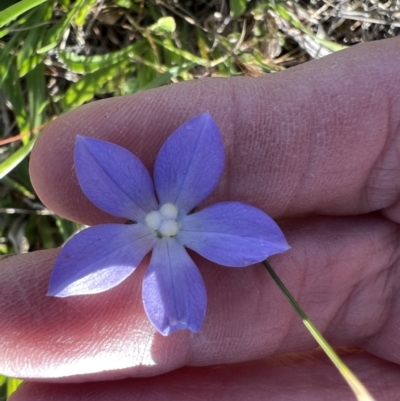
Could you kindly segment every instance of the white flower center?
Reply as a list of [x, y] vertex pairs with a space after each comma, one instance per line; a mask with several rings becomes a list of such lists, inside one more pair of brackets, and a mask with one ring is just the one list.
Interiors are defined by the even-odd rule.
[[147, 214], [145, 221], [148, 227], [154, 231], [159, 237], [173, 237], [178, 233], [179, 229], [177, 221], [178, 211], [177, 207], [171, 203], [167, 203], [162, 205], [158, 211], [153, 211]]

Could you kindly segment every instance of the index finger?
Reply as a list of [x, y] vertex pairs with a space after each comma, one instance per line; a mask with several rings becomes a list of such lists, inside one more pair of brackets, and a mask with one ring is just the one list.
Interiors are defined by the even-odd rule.
[[400, 115], [398, 62], [392, 55], [400, 53], [400, 39], [394, 39], [361, 45], [287, 71], [257, 79], [251, 78], [207, 79], [168, 86], [126, 97], [109, 99], [89, 104], [60, 117], [46, 129], [38, 140], [31, 157], [31, 176], [34, 186], [43, 202], [57, 214], [89, 225], [114, 219], [100, 211], [85, 198], [78, 185], [73, 168], [73, 151], [75, 136], [81, 134], [111, 141], [131, 150], [151, 169], [158, 150], [166, 137], [189, 118], [209, 110], [222, 131], [227, 153], [227, 162], [222, 180], [213, 196], [214, 200], [235, 200], [251, 203], [276, 218], [313, 213], [340, 215], [361, 214], [384, 208], [387, 216], [400, 222], [400, 209], [397, 204], [400, 187], [398, 180], [399, 159], [397, 150], [400, 144], [397, 132]]

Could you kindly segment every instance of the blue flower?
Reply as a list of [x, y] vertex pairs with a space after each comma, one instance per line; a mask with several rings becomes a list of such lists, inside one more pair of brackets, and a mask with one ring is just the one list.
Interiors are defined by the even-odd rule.
[[238, 202], [217, 203], [192, 214], [193, 209], [208, 197], [218, 184], [224, 167], [224, 146], [217, 126], [208, 112], [190, 120], [177, 129], [166, 141], [160, 150], [155, 163], [154, 174], [154, 185], [149, 173], [140, 160], [127, 150], [112, 143], [77, 135], [74, 158], [76, 173], [81, 189], [93, 204], [111, 215], [134, 221], [136, 224], [104, 224], [88, 228], [78, 233], [64, 245], [56, 261], [50, 281], [48, 295], [59, 297], [99, 293], [118, 285], [132, 273], [147, 254], [152, 251], [150, 263], [144, 279], [142, 293], [144, 308], [152, 324], [161, 334], [166, 335], [181, 329], [199, 330], [205, 317], [207, 298], [203, 280], [197, 267], [188, 254], [185, 247], [193, 250], [213, 262], [230, 267], [241, 267], [260, 262], [271, 255], [283, 252], [289, 247], [281, 231], [274, 221], [262, 211], [249, 205]]

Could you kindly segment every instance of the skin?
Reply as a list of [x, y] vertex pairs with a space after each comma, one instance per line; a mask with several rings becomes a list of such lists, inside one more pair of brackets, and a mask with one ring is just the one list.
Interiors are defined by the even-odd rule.
[[[227, 161], [222, 181], [207, 203], [226, 200], [244, 201], [264, 210], [279, 222], [292, 249], [284, 254], [270, 258], [271, 265], [332, 345], [353, 347], [341, 351], [346, 362], [365, 383], [377, 400], [399, 400], [400, 386], [400, 300], [399, 228], [400, 218], [400, 75], [398, 71], [400, 39], [392, 39], [358, 46], [280, 73], [258, 78], [204, 79], [89, 104], [59, 118], [46, 129], [38, 140], [31, 157], [31, 178], [39, 196], [48, 207], [64, 217], [88, 224], [117, 221], [94, 207], [81, 193], [74, 174], [72, 157], [74, 138], [78, 133], [111, 141], [130, 149], [151, 169], [158, 150], [167, 136], [189, 118], [209, 110], [221, 129], [226, 147]], [[155, 332], [145, 317], [141, 301], [141, 283], [148, 259], [121, 285], [102, 294], [58, 299], [45, 296], [51, 270], [58, 250], [47, 250], [8, 258], [0, 263], [0, 303], [2, 355], [0, 369], [4, 374], [31, 379], [12, 397], [12, 401], [91, 400], [264, 400], [266, 396], [273, 400], [353, 400], [354, 396], [322, 353], [314, 350], [315, 343], [261, 264], [239, 270], [218, 266], [197, 256], [193, 256], [203, 275], [208, 293], [208, 309], [204, 325], [197, 335], [184, 330], [165, 338]]]

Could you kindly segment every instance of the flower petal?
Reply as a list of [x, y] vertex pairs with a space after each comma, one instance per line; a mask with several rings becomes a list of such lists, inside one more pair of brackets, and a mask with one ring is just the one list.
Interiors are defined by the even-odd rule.
[[282, 232], [278, 226], [270, 217], [260, 210], [249, 205], [238, 202], [225, 202], [215, 204], [198, 212], [184, 217], [180, 224], [179, 240], [184, 245], [210, 260], [219, 264], [232, 267], [242, 267], [265, 260], [269, 256], [286, 251], [290, 248]]
[[146, 214], [157, 208], [157, 203], [151, 178], [146, 168], [138, 158], [126, 149], [112, 143], [78, 135], [76, 140], [75, 153], [75, 169], [81, 189], [91, 202], [104, 211], [112, 215], [137, 221], [144, 220]]
[[172, 201], [179, 209], [188, 212], [209, 196], [218, 184], [224, 165], [224, 147], [219, 130], [211, 116], [208, 112], [190, 120], [177, 129], [166, 141], [160, 150], [155, 163], [154, 178], [155, 186], [160, 205]]
[[159, 240], [153, 251], [149, 267], [143, 282], [143, 303], [149, 319], [157, 330], [164, 335], [168, 335], [177, 330], [186, 328], [196, 333], [200, 328], [204, 319], [206, 308], [206, 294], [204, 282], [197, 267], [187, 253], [183, 246], [174, 239]]
[[106, 224], [88, 228], [80, 232], [67, 242], [59, 254], [54, 266], [47, 295], [62, 297], [77, 295], [98, 293], [112, 288], [127, 278], [134, 270], [155, 244], [156, 239], [146, 226], [139, 224], [128, 225], [118, 224]]

